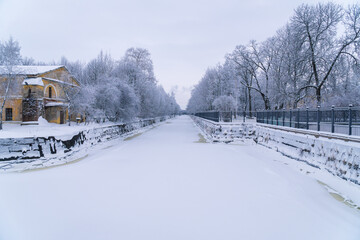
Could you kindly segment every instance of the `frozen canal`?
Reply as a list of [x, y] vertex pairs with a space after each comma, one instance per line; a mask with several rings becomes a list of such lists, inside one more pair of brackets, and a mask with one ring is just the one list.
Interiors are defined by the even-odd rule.
[[276, 160], [284, 158], [275, 152], [253, 144], [241, 144], [235, 145], [200, 143], [198, 130], [189, 117], [179, 117], [126, 141], [116, 140], [104, 146], [102, 150], [90, 152], [88, 157], [75, 163], [52, 168], [21, 173], [0, 174], [0, 240], [29, 240], [114, 239], [193, 240], [270, 239], [278, 240], [311, 239], [360, 239], [360, 211], [335, 200], [324, 187], [311, 177]]

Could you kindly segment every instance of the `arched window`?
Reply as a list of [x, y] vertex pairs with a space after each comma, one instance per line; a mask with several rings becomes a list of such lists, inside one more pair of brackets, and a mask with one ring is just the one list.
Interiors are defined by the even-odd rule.
[[49, 87], [49, 98], [52, 98], [52, 87]]

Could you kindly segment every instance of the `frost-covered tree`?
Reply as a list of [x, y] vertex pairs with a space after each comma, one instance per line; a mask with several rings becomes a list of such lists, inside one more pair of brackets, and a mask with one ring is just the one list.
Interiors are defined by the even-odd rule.
[[223, 95], [223, 96], [218, 97], [214, 100], [213, 104], [214, 108], [218, 111], [225, 112], [230, 112], [235, 111], [237, 107], [235, 99], [231, 96], [227, 96]]
[[[330, 2], [313, 5], [303, 4], [297, 8], [288, 23], [265, 41], [261, 42], [252, 41], [246, 45], [239, 45], [230, 53], [226, 55], [225, 63], [219, 67], [211, 68], [212, 72], [207, 70], [204, 76], [194, 88], [188, 106], [188, 111], [202, 111], [211, 110], [206, 100], [213, 100], [220, 95], [231, 95], [222, 91], [224, 86], [232, 86], [234, 96], [239, 107], [242, 101], [246, 107], [244, 109], [252, 110], [254, 105], [255, 109], [278, 109], [320, 105], [327, 106], [334, 104], [338, 106], [345, 106], [349, 103], [359, 105], [358, 101], [360, 97], [359, 86], [360, 20], [360, 4], [355, 4], [346, 8]], [[222, 72], [218, 70], [225, 67], [232, 69], [226, 73], [233, 77], [221, 78]]]
[[[302, 39], [304, 49], [307, 55], [307, 59], [311, 67], [312, 75], [312, 81], [302, 88], [311, 88], [315, 90], [317, 104], [321, 105], [322, 99], [322, 90], [326, 85], [342, 55], [348, 54], [353, 57], [353, 44], [359, 41], [360, 37], [360, 5], [355, 5], [349, 6], [346, 10], [339, 4], [331, 3], [320, 3], [316, 5], [311, 5], [303, 4], [295, 10], [295, 14], [291, 20], [291, 26], [297, 34], [299, 39]], [[340, 23], [345, 29], [344, 33], [338, 36], [338, 30]]]
[[2, 130], [2, 126], [3, 122], [2, 121], [3, 111], [8, 97], [11, 90], [16, 87], [17, 84], [13, 84], [13, 81], [15, 81], [15, 76], [18, 72], [18, 68], [16, 68], [16, 65], [20, 64], [21, 60], [20, 47], [19, 43], [11, 37], [7, 41], [2, 44], [0, 42], [0, 65], [2, 65], [0, 70], [2, 74], [3, 78], [1, 89], [1, 100], [2, 100], [1, 104], [0, 115], [0, 130]]
[[83, 80], [85, 84], [91, 84], [95, 85], [101, 83], [101, 78], [102, 80], [104, 76], [108, 76], [112, 71], [114, 66], [114, 62], [110, 55], [109, 54], [105, 54], [101, 51], [99, 55], [94, 59], [89, 62], [86, 66], [84, 70], [84, 76]]
[[[113, 60], [109, 55], [105, 55], [101, 52], [96, 59], [92, 60], [83, 67], [79, 62], [72, 63], [63, 58], [62, 63], [69, 68], [70, 71], [74, 70], [74, 75], [81, 79], [82, 86], [79, 95], [76, 99], [77, 103], [76, 108], [85, 112], [88, 118], [105, 118], [112, 121], [129, 121], [137, 117], [142, 118], [146, 118], [172, 114], [176, 114], [180, 109], [174, 98], [165, 93], [162, 87], [158, 86], [153, 71], [153, 64], [148, 50], [139, 48], [132, 48], [127, 50], [124, 57], [118, 61]], [[86, 102], [82, 107], [81, 98], [83, 98]]]
[[146, 79], [146, 81], [154, 82], [155, 83], [156, 81], [153, 70], [153, 63], [151, 59], [151, 56], [148, 50], [143, 48], [131, 48], [126, 51], [123, 61], [128, 64], [134, 64], [137, 68], [139, 70], [143, 73]]

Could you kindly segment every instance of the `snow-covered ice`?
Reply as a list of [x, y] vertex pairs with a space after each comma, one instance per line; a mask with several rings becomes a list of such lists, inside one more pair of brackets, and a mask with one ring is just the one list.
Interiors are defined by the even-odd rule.
[[12, 240], [16, 239], [68, 239], [197, 239], [277, 239], [291, 240], [302, 239], [351, 239], [355, 240], [360, 239], [360, 211], [333, 198], [319, 180], [340, 193], [343, 193], [360, 206], [360, 189], [358, 185], [342, 180], [325, 172], [287, 158], [272, 150], [248, 142], [233, 144], [218, 144], [204, 143], [203, 139], [199, 139], [199, 130], [188, 116], [183, 116], [172, 120], [140, 135], [126, 141], [120, 139], [111, 141], [101, 150], [89, 152], [87, 157], [75, 163], [53, 168], [0, 175], [0, 239]]

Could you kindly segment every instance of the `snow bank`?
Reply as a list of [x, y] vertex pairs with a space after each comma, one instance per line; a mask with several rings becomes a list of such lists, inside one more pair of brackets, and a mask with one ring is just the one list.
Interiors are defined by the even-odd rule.
[[[0, 169], [5, 170], [13, 169], [22, 170], [22, 165], [26, 167], [26, 169], [30, 162], [33, 167], [35, 162], [39, 162], [37, 164], [42, 165], [50, 161], [53, 165], [55, 160], [58, 165], [67, 162], [67, 158], [75, 153], [91, 147], [98, 143], [108, 141], [112, 139], [137, 133], [138, 130], [166, 120], [169, 117], [162, 117], [160, 118], [148, 119], [135, 122], [94, 128], [81, 131], [71, 137], [67, 135], [61, 136], [36, 137], [20, 138], [0, 138]], [[41, 124], [47, 124], [40, 119]]]
[[360, 211], [350, 207], [332, 197], [327, 190], [314, 179], [314, 175], [323, 174], [322, 181], [340, 193], [343, 193], [360, 206], [360, 186], [344, 181], [323, 171], [304, 166], [302, 173], [294, 166], [307, 164], [289, 159], [272, 150], [256, 144], [251, 139], [250, 144], [234, 145], [197, 143], [199, 130], [186, 115], [158, 127], [132, 140], [125, 142], [117, 140], [96, 145], [85, 159], [75, 164], [39, 171], [30, 171], [19, 174], [0, 174], [0, 239], [9, 240], [99, 240], [103, 239], [140, 240], [359, 240], [360, 232]]
[[223, 142], [227, 143], [246, 138], [250, 139], [254, 136], [255, 132], [255, 128], [253, 124], [245, 123], [219, 123], [208, 120], [198, 117], [192, 116], [192, 118], [195, 123], [205, 134], [207, 139], [213, 142]]
[[287, 156], [297, 160], [303, 161], [315, 167], [323, 168], [340, 177], [354, 182], [360, 185], [360, 144], [341, 140], [314, 136], [289, 132], [282, 130], [273, 129], [262, 126], [256, 126], [256, 136], [255, 140], [260, 144], [276, 150]]
[[40, 116], [38, 119], [38, 125], [41, 126], [49, 126], [50, 125], [48, 121], [42, 117]]
[[325, 169], [331, 173], [344, 179], [349, 180], [360, 185], [360, 143], [353, 142], [348, 139], [342, 140], [339, 137], [333, 138], [327, 132], [322, 138], [320, 133], [316, 136], [303, 133], [298, 133], [290, 132], [285, 129], [278, 130], [257, 124], [245, 123], [229, 124], [217, 123], [197, 117], [192, 117], [194, 121], [206, 135], [207, 139], [213, 142], [223, 142], [227, 143], [247, 138], [253, 139], [257, 143], [277, 151], [290, 158], [305, 162], [314, 167]]

